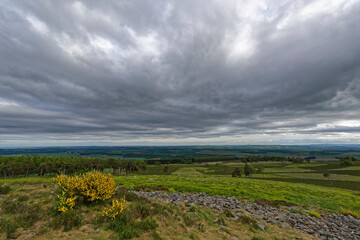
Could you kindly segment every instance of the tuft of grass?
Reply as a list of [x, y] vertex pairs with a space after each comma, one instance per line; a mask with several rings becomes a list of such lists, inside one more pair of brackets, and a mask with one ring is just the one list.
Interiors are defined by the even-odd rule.
[[311, 216], [313, 216], [319, 219], [321, 218], [321, 215], [317, 212], [312, 210], [308, 210], [307, 213]]
[[157, 232], [154, 232], [152, 236], [154, 240], [163, 240]]
[[193, 205], [192, 204], [188, 210], [190, 212], [196, 212], [197, 210], [196, 206]]
[[197, 229], [201, 232], [205, 232], [206, 228], [205, 230], [205, 225], [204, 224], [200, 222], [197, 227]]
[[26, 204], [15, 199], [10, 197], [3, 201], [2, 208], [5, 214], [22, 214], [27, 212], [28, 210], [29, 205]]
[[29, 195], [19, 195], [17, 198], [17, 200], [21, 202], [25, 202], [25, 201], [29, 200], [30, 196], [29, 198]]
[[290, 209], [289, 212], [298, 214], [303, 215], [303, 212], [301, 210], [295, 209]]
[[144, 220], [140, 221], [136, 221], [134, 224], [135, 227], [143, 231], [147, 231], [155, 229], [159, 226], [158, 225], [155, 220], [149, 217], [145, 218]]
[[216, 221], [216, 223], [222, 226], [226, 226], [226, 220], [224, 215], [222, 213], [220, 216], [219, 214], [219, 217]]
[[28, 211], [24, 213], [20, 214], [15, 217], [16, 222], [18, 223], [20, 227], [28, 228], [33, 226], [35, 222], [37, 222], [41, 217], [40, 212], [41, 214], [41, 210], [39, 205], [34, 205], [30, 207], [29, 207]]
[[200, 239], [193, 231], [191, 234], [190, 232], [189, 238], [193, 240], [200, 240]]
[[[158, 225], [154, 218], [152, 218], [153, 215], [162, 214], [169, 214], [167, 207], [160, 204], [152, 202], [147, 199], [138, 198], [132, 202], [123, 213], [113, 220], [109, 222], [108, 228], [116, 232], [119, 239], [130, 239], [140, 237], [142, 233], [154, 230], [158, 227]], [[99, 216], [97, 221], [101, 223], [102, 219]], [[160, 239], [155, 237], [154, 237], [156, 239]]]
[[255, 236], [250, 240], [266, 240], [264, 238]]
[[64, 231], [69, 231], [74, 228], [81, 226], [82, 222], [82, 216], [75, 211], [74, 210], [70, 210], [61, 214], [56, 214], [54, 218], [49, 223], [51, 227], [55, 229], [60, 228], [62, 227]]
[[12, 220], [11, 220], [0, 218], [0, 233], [2, 232], [6, 233], [7, 240], [8, 239], [14, 238], [14, 234], [16, 230], [18, 227], [16, 223]]
[[253, 218], [245, 215], [240, 215], [238, 219], [238, 221], [244, 224], [251, 225], [257, 225], [257, 221]]
[[139, 217], [143, 219], [151, 215], [151, 204], [145, 204], [136, 202], [133, 206], [134, 209], [138, 216]]
[[235, 216], [230, 210], [226, 209], [222, 212], [224, 213], [226, 217], [230, 218], [234, 218]]
[[196, 221], [196, 219], [191, 215], [187, 214], [183, 214], [183, 220], [186, 226], [192, 226]]
[[348, 209], [341, 208], [340, 210], [343, 215], [350, 215], [357, 219], [358, 219], [360, 218], [359, 213], [356, 212], [352, 210]]
[[0, 185], [0, 194], [7, 194], [11, 192], [12, 188], [8, 185]]

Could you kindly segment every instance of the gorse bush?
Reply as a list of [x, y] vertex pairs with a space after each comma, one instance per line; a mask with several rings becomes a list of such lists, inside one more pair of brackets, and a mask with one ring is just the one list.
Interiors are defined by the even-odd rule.
[[109, 199], [114, 195], [116, 190], [115, 186], [115, 182], [113, 178], [110, 174], [104, 174], [100, 172], [96, 171], [92, 171], [87, 173], [73, 176], [62, 175], [58, 175], [53, 181], [58, 185], [58, 192], [57, 196], [59, 201], [56, 207], [58, 211], [63, 212], [73, 209], [77, 198], [80, 198], [87, 202], [91, 202], [99, 200], [105, 200]]
[[105, 208], [103, 211], [103, 216], [104, 216], [113, 220], [120, 214], [124, 211], [126, 203], [125, 198], [125, 196], [119, 200], [113, 200], [112, 202], [112, 206], [109, 208]]
[[58, 201], [56, 209], [61, 212], [65, 212], [69, 210], [72, 210], [75, 205], [75, 201], [77, 197], [70, 197], [67, 192], [61, 192], [61, 193], [57, 195], [59, 201]]
[[116, 190], [115, 186], [115, 182], [111, 174], [104, 174], [100, 172], [96, 171], [92, 171], [81, 175], [80, 178], [80, 183], [78, 187], [81, 196], [82, 195], [88, 201], [105, 200], [109, 199], [114, 195]]

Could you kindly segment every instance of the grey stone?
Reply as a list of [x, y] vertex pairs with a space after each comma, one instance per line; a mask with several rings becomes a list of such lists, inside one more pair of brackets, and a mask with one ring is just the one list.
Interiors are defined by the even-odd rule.
[[21, 239], [23, 240], [31, 238], [35, 236], [36, 234], [37, 233], [32, 233], [28, 235]]
[[263, 224], [259, 223], [258, 226], [260, 230], [264, 231], [266, 228]]

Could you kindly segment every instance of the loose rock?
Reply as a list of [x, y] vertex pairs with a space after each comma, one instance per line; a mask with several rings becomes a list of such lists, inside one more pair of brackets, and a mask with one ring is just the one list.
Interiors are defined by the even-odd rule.
[[[204, 206], [221, 211], [227, 209], [231, 211], [239, 210], [246, 211], [264, 220], [269, 223], [276, 224], [281, 224], [282, 227], [286, 227], [287, 224], [300, 231], [326, 240], [337, 239], [343, 239], [360, 240], [360, 220], [356, 219], [351, 216], [347, 216], [335, 214], [328, 214], [322, 215], [320, 220], [314, 217], [306, 214], [302, 215], [297, 213], [293, 213], [282, 209], [260, 204], [253, 204], [241, 202], [239, 199], [233, 197], [215, 196], [210, 196], [204, 193], [194, 193], [190, 194], [176, 193], [145, 192], [139, 191], [130, 191], [139, 196], [147, 198], [170, 202], [178, 206], [182, 206], [182, 202], [189, 206], [193, 205]], [[293, 209], [297, 207], [292, 206], [288, 209]], [[265, 230], [265, 225], [263, 229], [259, 226], [261, 230]]]

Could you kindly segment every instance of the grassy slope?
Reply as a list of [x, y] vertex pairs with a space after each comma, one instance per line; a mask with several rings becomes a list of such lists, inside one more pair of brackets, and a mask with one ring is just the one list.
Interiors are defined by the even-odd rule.
[[[264, 232], [251, 223], [239, 222], [226, 217], [223, 213], [205, 208], [196, 208], [195, 213], [189, 213], [190, 208], [181, 208], [168, 203], [150, 201], [119, 190], [113, 198], [117, 199], [125, 194], [128, 203], [122, 221], [126, 220], [127, 225], [134, 224], [138, 227], [125, 227], [122, 231], [110, 230], [108, 222], [100, 221], [101, 210], [110, 205], [110, 200], [103, 203], [84, 205], [77, 205], [73, 211], [80, 217], [80, 221], [69, 221], [65, 226], [70, 226], [68, 230], [64, 229], [63, 223], [57, 221], [63, 215], [53, 211], [55, 200], [55, 184], [30, 184], [11, 184], [12, 192], [1, 196], [0, 209], [0, 240], [9, 238], [42, 240], [49, 239], [92, 239], [96, 240], [115, 239], [129, 239], [125, 237], [144, 240], [151, 239], [172, 239], [176, 240], [189, 239], [212, 239], [217, 240], [238, 238], [248, 240], [258, 237], [257, 239], [315, 239], [314, 237], [304, 234], [290, 228], [280, 228], [280, 226], [268, 224], [261, 221], [267, 228]], [[223, 224], [217, 224], [216, 219], [223, 219]], [[129, 235], [136, 230], [138, 234]], [[28, 212], [35, 207], [36, 211]]]
[[335, 190], [323, 187], [304, 184], [279, 182], [273, 181], [253, 179], [237, 178], [214, 176], [168, 176], [126, 176], [116, 177], [116, 183], [131, 189], [136, 187], [145, 185], [155, 187], [173, 188], [178, 191], [189, 192], [204, 192], [210, 195], [214, 195], [231, 196], [240, 198], [278, 200], [282, 200], [307, 207], [312, 206], [318, 207], [330, 210], [338, 211], [342, 207], [354, 210], [360, 212], [360, 196], [348, 191], [339, 190]]

